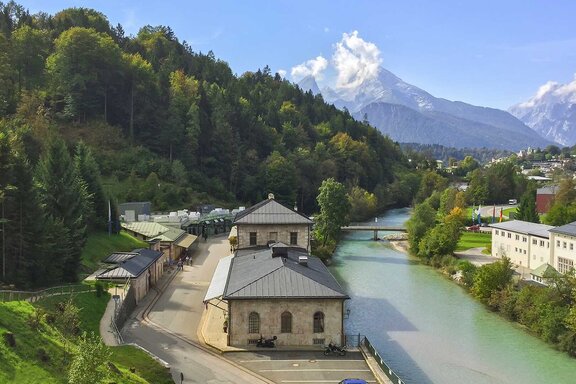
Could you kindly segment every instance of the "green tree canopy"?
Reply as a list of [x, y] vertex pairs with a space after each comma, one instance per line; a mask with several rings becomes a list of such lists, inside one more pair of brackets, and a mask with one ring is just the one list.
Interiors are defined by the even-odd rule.
[[330, 242], [334, 242], [338, 239], [340, 232], [342, 226], [348, 225], [349, 221], [348, 217], [350, 208], [350, 204], [348, 200], [344, 186], [340, 183], [331, 178], [323, 181], [319, 189], [319, 193], [317, 197], [318, 204], [320, 208], [320, 213], [315, 216], [315, 233], [317, 238], [321, 241], [323, 246]]

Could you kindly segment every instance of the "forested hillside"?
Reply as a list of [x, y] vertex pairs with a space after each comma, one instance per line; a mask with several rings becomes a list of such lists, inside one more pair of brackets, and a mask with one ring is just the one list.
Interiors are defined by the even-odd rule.
[[196, 52], [185, 42], [180, 42], [168, 26], [143, 26], [135, 36], [126, 36], [121, 25], [111, 26], [105, 15], [93, 10], [72, 7], [53, 15], [42, 13], [33, 15], [14, 2], [0, 3], [0, 192], [3, 261], [1, 281], [44, 285], [56, 281], [77, 279], [79, 253], [90, 230], [104, 229], [108, 220], [108, 201], [150, 200], [155, 210], [194, 208], [197, 203], [211, 202], [231, 207], [257, 202], [271, 192], [280, 200], [310, 214], [317, 210], [315, 198], [322, 180], [332, 177], [341, 182], [351, 191], [374, 193], [379, 208], [411, 201], [410, 193], [395, 194], [403, 189], [402, 174], [414, 182], [399, 146], [368, 125], [324, 102], [321, 96], [305, 93], [267, 68], [235, 76], [227, 64], [213, 55]]

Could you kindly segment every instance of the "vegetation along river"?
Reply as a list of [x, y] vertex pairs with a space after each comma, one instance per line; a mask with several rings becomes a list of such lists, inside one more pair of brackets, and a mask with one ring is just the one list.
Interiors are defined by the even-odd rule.
[[[487, 310], [464, 290], [432, 268], [414, 263], [405, 253], [395, 251], [387, 241], [372, 241], [372, 232], [353, 232], [345, 235], [333, 258], [332, 271], [344, 285], [352, 299], [346, 304], [351, 313], [345, 321], [346, 334], [365, 334], [390, 366], [406, 383], [417, 384], [437, 383], [442, 384], [482, 384], [486, 383], [529, 384], [543, 383], [566, 384], [576, 383], [576, 360], [556, 351], [540, 340], [529, 335], [518, 326], [503, 319]], [[378, 225], [401, 225], [409, 218], [409, 209], [392, 210], [378, 219]]]

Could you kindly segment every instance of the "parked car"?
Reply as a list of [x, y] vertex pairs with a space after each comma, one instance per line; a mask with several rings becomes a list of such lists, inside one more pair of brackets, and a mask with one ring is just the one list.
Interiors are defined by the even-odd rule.
[[517, 199], [509, 199], [508, 203], [509, 205], [513, 205], [517, 204]]
[[480, 225], [476, 224], [471, 226], [470, 226], [466, 228], [468, 231], [477, 232], [480, 230]]

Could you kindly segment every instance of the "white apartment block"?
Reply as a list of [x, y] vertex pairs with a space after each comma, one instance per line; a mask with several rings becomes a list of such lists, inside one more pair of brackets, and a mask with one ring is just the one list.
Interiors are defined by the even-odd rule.
[[576, 221], [562, 226], [553, 228], [550, 231], [551, 250], [550, 263], [559, 273], [567, 273], [570, 269], [575, 268], [576, 262]]
[[[547, 225], [515, 220], [511, 221], [491, 224], [492, 230], [492, 256], [500, 258], [504, 256], [508, 257], [513, 264], [534, 270], [543, 264], [550, 263], [556, 268], [556, 264], [552, 264], [550, 231], [556, 227]], [[574, 235], [574, 242], [576, 242], [576, 235]]]

